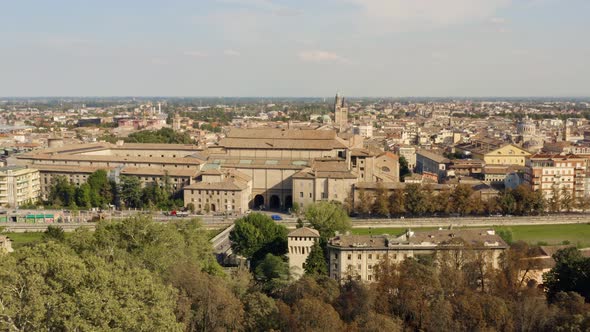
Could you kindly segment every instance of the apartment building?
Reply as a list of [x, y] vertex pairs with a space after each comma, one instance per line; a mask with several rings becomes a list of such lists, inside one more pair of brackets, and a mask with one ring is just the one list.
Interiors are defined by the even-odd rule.
[[509, 246], [493, 230], [483, 229], [461, 229], [459, 230], [438, 230], [414, 232], [410, 230], [400, 236], [378, 235], [338, 235], [330, 240], [328, 244], [329, 264], [329, 277], [340, 281], [352, 278], [367, 282], [375, 281], [376, 266], [386, 259], [393, 262], [400, 262], [408, 258], [416, 258], [422, 255], [432, 255], [436, 258], [452, 252], [454, 256], [467, 258], [470, 254], [482, 257], [490, 268], [498, 268], [500, 254]]
[[17, 207], [23, 204], [36, 201], [40, 196], [40, 189], [39, 170], [28, 168], [18, 166], [0, 167], [0, 206]]
[[531, 186], [531, 190], [541, 190], [546, 198], [551, 198], [556, 191], [561, 195], [565, 192], [569, 193], [572, 197], [580, 197], [586, 195], [586, 174], [588, 159], [572, 154], [566, 155], [537, 154], [530, 157], [526, 163], [524, 178], [526, 183]]

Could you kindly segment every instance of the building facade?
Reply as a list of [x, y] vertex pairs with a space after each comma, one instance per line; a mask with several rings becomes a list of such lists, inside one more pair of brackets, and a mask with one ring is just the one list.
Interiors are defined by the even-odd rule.
[[540, 190], [546, 198], [554, 197], [555, 194], [562, 195], [566, 193], [573, 198], [586, 196], [586, 175], [588, 163], [588, 159], [575, 155], [559, 155], [537, 154], [530, 157], [527, 161], [524, 176], [524, 180], [530, 186], [532, 190]]
[[509, 247], [493, 230], [479, 229], [463, 229], [461, 230], [440, 230], [413, 232], [409, 230], [401, 236], [373, 235], [338, 235], [330, 240], [328, 245], [329, 265], [329, 277], [341, 281], [351, 278], [367, 282], [372, 282], [376, 280], [376, 266], [387, 259], [391, 262], [400, 262], [408, 258], [416, 258], [422, 255], [433, 255], [435, 259], [444, 257], [450, 250], [455, 254], [466, 258], [471, 255], [476, 255], [484, 259], [489, 268], [498, 268], [500, 254]]
[[0, 170], [0, 205], [8, 207], [18, 207], [24, 204], [36, 202], [40, 197], [40, 189], [39, 170], [17, 166], [1, 167]]
[[299, 279], [304, 273], [305, 263], [311, 251], [312, 246], [319, 241], [320, 235], [318, 231], [314, 229], [306, 227], [302, 227], [290, 232], [287, 237], [288, 241], [288, 248], [289, 270], [293, 279]]

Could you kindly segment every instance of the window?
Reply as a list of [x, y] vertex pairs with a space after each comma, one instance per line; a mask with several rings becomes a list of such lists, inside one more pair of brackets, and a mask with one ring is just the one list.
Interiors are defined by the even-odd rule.
[[350, 254], [347, 255], [348, 260], [351, 260], [352, 259], [352, 255]]
[[368, 275], [368, 280], [371, 281], [372, 279], [372, 275]]
[[372, 259], [372, 254], [368, 254], [368, 259]]
[[359, 260], [362, 259], [362, 255], [360, 254], [358, 254], [357, 257]]
[[309, 196], [311, 199], [312, 197], [312, 193], [310, 191]]
[[304, 193], [302, 192], [300, 192], [300, 197], [303, 198], [304, 197]]

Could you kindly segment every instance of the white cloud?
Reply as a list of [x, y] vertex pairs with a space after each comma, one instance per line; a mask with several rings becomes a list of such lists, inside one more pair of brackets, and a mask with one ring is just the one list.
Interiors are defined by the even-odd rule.
[[341, 0], [343, 1], [357, 5], [363, 12], [367, 16], [374, 19], [383, 20], [390, 25], [396, 26], [416, 23], [421, 24], [444, 25], [460, 23], [465, 21], [478, 20], [488, 18], [494, 15], [498, 9], [508, 6], [513, 0]]
[[506, 19], [499, 17], [491, 17], [489, 20], [489, 21], [491, 24], [502, 25], [506, 23], [507, 23]]
[[185, 56], [198, 57], [207, 57], [208, 55], [207, 53], [200, 51], [185, 51], [184, 54]]
[[308, 51], [302, 51], [298, 53], [299, 59], [306, 62], [327, 63], [350, 63], [350, 61], [344, 57], [341, 56], [335, 53], [319, 50], [312, 50]]
[[238, 51], [230, 49], [228, 49], [223, 52], [225, 56], [227, 56], [236, 57], [241, 55], [242, 54]]

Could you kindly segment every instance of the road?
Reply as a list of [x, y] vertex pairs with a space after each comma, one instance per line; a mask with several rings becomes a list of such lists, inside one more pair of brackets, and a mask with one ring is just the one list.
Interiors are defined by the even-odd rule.
[[[570, 215], [546, 216], [512, 217], [476, 217], [442, 218], [371, 219], [352, 219], [353, 228], [396, 228], [419, 227], [446, 227], [451, 225], [457, 227], [463, 226], [482, 227], [513, 225], [569, 224], [582, 223], [590, 223], [590, 214], [583, 215], [579, 214], [574, 214]], [[7, 232], [26, 232], [43, 231], [51, 224], [60, 226], [66, 231], [72, 231], [81, 226], [88, 227], [93, 230], [95, 223], [38, 223], [34, 224], [26, 223], [11, 223], [0, 223], [0, 227], [5, 227]], [[232, 224], [237, 217], [211, 216], [198, 216], [202, 221], [205, 229], [211, 230], [224, 228]], [[284, 225], [290, 229], [296, 228], [296, 218], [283, 215], [283, 220], [276, 222]], [[173, 217], [158, 215], [152, 217], [157, 222], [164, 222], [182, 219], [178, 217]], [[121, 219], [129, 216], [114, 216], [113, 219]], [[194, 216], [185, 218], [193, 218]]]

